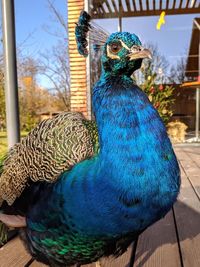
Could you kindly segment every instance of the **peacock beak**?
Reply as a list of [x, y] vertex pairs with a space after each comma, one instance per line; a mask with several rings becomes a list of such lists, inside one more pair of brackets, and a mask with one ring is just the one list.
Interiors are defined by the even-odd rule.
[[152, 59], [152, 52], [151, 54], [150, 50], [146, 49], [141, 46], [134, 46], [130, 49], [130, 53], [128, 54], [129, 60], [141, 59], [146, 58]]

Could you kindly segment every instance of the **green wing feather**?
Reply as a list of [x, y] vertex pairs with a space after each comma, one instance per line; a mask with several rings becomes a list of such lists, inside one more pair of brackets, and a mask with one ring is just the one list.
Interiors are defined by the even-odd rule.
[[[0, 223], [0, 247], [4, 245], [7, 241], [7, 239], [8, 227], [4, 224], [1, 222]], [[1, 157], [3, 158], [0, 158], [0, 176], [3, 171], [3, 163], [5, 159], [5, 157]]]
[[4, 245], [7, 241], [8, 237], [8, 233], [9, 229], [4, 223], [0, 222], [0, 247]]

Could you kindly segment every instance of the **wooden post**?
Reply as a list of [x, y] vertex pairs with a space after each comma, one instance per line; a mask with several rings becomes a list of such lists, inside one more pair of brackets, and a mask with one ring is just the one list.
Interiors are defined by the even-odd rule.
[[[198, 86], [196, 89], [196, 122], [195, 133], [196, 141], [199, 141], [199, 131], [200, 123], [199, 125], [200, 113], [200, 89]], [[198, 81], [200, 78], [200, 26], [198, 22], [194, 18], [194, 23], [198, 29], [199, 31], [199, 37], [198, 54]]]
[[86, 76], [87, 78], [86, 71], [86, 59], [78, 53], [76, 45], [75, 36], [75, 23], [77, 23], [80, 13], [84, 9], [85, 5], [85, 0], [67, 0], [68, 8], [68, 21], [69, 43], [69, 50], [70, 72], [70, 77], [71, 107], [71, 111], [82, 112], [88, 118], [87, 97], [87, 85]]
[[195, 135], [196, 141], [199, 141], [199, 126], [200, 110], [199, 106], [200, 104], [200, 88], [197, 87], [196, 90], [196, 116], [195, 131]]
[[121, 15], [122, 11], [122, 4], [121, 0], [118, 1], [119, 6], [118, 9], [119, 7], [118, 20], [118, 31], [121, 32], [122, 32], [122, 13]]

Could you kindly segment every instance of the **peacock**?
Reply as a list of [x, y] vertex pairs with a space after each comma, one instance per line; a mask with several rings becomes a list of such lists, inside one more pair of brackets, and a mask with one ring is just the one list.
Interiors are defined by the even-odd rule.
[[87, 36], [89, 31], [91, 41], [101, 52], [102, 73], [92, 90], [92, 104], [95, 118], [95, 122], [86, 120], [81, 113], [66, 112], [58, 115], [54, 118], [41, 122], [30, 134], [12, 148], [5, 159], [0, 179], [0, 190], [1, 206], [5, 213], [0, 215], [0, 220], [9, 225], [19, 227], [22, 239], [33, 258], [50, 266], [68, 266], [85, 264], [97, 261], [102, 257], [112, 256], [117, 257], [124, 253], [130, 244], [148, 227], [166, 215], [177, 198], [180, 186], [180, 172], [178, 163], [164, 125], [158, 113], [149, 100], [147, 96], [136, 84], [130, 76], [141, 67], [142, 59], [151, 57], [150, 51], [144, 48], [136, 35], [126, 32], [116, 32], [108, 36], [100, 31], [100, 37], [97, 36], [97, 28], [92, 24], [90, 15], [83, 10], [76, 26], [76, 36], [78, 51], [84, 56], [88, 55], [88, 47]]

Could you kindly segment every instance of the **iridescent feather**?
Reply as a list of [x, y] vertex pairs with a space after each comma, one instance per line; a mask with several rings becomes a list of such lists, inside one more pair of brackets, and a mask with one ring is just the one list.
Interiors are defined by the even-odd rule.
[[82, 11], [79, 18], [77, 25], [76, 23], [75, 32], [76, 40], [77, 44], [77, 48], [80, 54], [87, 58], [88, 54], [88, 46], [90, 42], [93, 46], [94, 50], [99, 50], [105, 43], [109, 35], [106, 31], [99, 26], [93, 22], [91, 22], [91, 17], [87, 12], [83, 11]]

